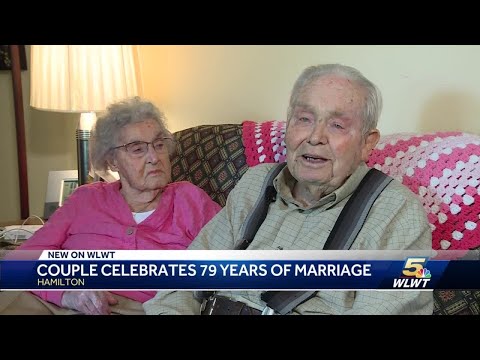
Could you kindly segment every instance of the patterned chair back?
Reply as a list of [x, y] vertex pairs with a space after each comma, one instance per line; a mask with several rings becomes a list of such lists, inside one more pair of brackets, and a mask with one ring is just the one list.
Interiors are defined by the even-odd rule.
[[172, 159], [172, 181], [188, 181], [200, 187], [208, 193], [212, 199], [223, 207], [229, 193], [247, 170], [248, 166], [246, 162], [245, 151], [242, 141], [242, 124], [223, 124], [219, 125], [204, 125], [190, 128], [173, 133], [176, 140], [176, 152]]

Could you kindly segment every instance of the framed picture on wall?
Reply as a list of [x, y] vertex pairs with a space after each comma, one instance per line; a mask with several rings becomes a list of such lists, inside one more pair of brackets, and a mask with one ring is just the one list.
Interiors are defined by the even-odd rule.
[[56, 209], [63, 205], [65, 201], [73, 192], [78, 186], [78, 170], [66, 170], [64, 171], [50, 171], [49, 173], [45, 200], [44, 213], [44, 218], [47, 219], [51, 216]]
[[[11, 61], [9, 45], [0, 45], [0, 70], [11, 70]], [[19, 45], [20, 57], [20, 66], [21, 70], [27, 70], [27, 66], [26, 55], [25, 45]]]

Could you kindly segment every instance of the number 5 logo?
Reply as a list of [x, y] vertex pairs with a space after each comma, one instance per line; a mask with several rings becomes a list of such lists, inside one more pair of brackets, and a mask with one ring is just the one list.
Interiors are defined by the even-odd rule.
[[402, 271], [403, 276], [416, 277], [417, 273], [424, 268], [424, 264], [426, 264], [428, 258], [426, 257], [409, 257], [411, 258], [407, 258]]

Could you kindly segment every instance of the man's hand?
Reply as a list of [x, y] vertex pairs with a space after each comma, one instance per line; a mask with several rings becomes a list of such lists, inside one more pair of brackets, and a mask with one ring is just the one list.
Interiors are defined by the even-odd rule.
[[118, 303], [111, 293], [106, 291], [65, 291], [62, 298], [62, 307], [73, 309], [87, 315], [109, 315], [111, 312], [110, 305], [114, 305]]

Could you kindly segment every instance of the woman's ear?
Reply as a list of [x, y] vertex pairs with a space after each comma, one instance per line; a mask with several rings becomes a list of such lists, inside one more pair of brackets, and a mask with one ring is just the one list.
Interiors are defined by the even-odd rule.
[[108, 165], [110, 169], [110, 170], [118, 172], [118, 169], [117, 162], [114, 156], [112, 154], [107, 161]]

